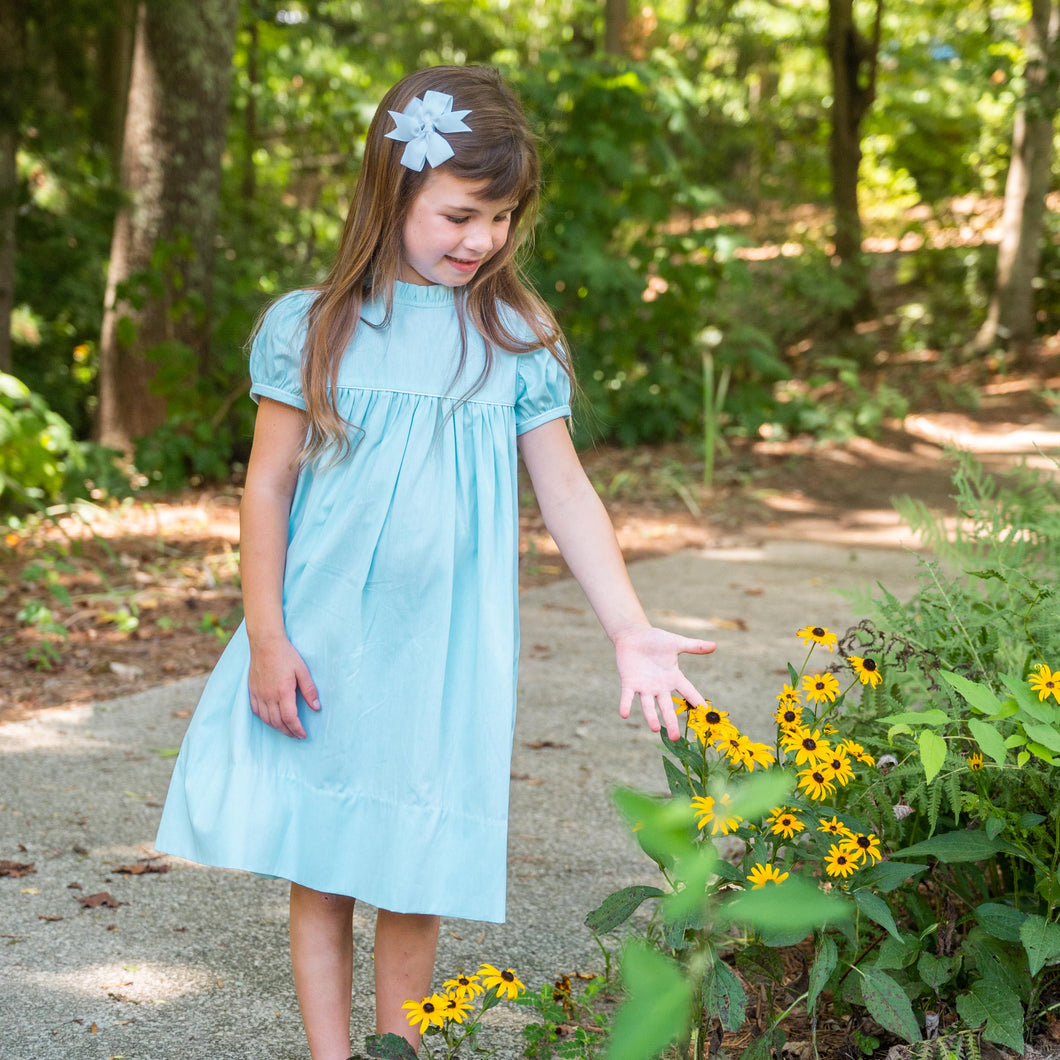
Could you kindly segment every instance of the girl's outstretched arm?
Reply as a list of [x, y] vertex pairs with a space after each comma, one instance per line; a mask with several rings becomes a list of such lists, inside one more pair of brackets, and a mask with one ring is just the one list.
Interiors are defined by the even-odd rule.
[[298, 717], [296, 692], [300, 691], [311, 708], [320, 710], [318, 695], [306, 665], [286, 635], [282, 610], [282, 587], [286, 556], [289, 514], [297, 476], [297, 458], [305, 437], [306, 420], [299, 409], [262, 397], [256, 416], [253, 443], [240, 510], [240, 572], [247, 633], [250, 647], [249, 687], [252, 710], [262, 721], [291, 737], [305, 738], [306, 732]]
[[671, 697], [674, 690], [694, 705], [705, 699], [683, 674], [677, 661], [680, 653], [708, 654], [716, 649], [713, 642], [684, 637], [651, 626], [630, 581], [609, 517], [581, 466], [564, 421], [557, 418], [520, 436], [519, 448], [533, 484], [544, 522], [615, 648], [621, 686], [620, 715], [628, 718], [634, 697], [639, 696], [645, 718], [653, 732], [665, 725], [670, 740], [679, 739], [680, 731]]

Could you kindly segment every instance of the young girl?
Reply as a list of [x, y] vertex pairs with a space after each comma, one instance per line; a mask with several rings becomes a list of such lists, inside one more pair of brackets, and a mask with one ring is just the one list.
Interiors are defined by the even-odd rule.
[[346, 1060], [349, 1053], [354, 899], [378, 906], [375, 949], [377, 1027], [419, 1044], [400, 1007], [429, 993], [440, 915], [501, 922], [504, 918], [509, 771], [514, 721], [517, 649], [517, 447], [526, 465], [547, 526], [615, 647], [624, 719], [638, 695], [650, 729], [680, 735], [670, 694], [703, 700], [678, 667], [679, 652], [710, 653], [715, 645], [652, 629], [632, 589], [606, 513], [581, 468], [568, 435], [570, 370], [551, 311], [521, 279], [514, 254], [530, 231], [537, 203], [539, 167], [532, 135], [515, 98], [491, 69], [438, 67], [411, 74], [387, 93], [369, 129], [362, 171], [335, 265], [320, 286], [286, 295], [269, 308], [252, 343], [250, 392], [259, 404], [241, 512], [241, 567], [245, 617], [210, 678], [179, 755], [156, 844], [157, 849], [202, 863], [290, 879], [290, 944], [295, 983], [313, 1060]]

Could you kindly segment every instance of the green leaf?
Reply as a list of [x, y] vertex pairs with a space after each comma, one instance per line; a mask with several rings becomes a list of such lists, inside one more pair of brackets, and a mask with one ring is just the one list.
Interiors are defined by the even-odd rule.
[[642, 1060], [656, 1055], [686, 1030], [690, 1017], [692, 990], [676, 964], [655, 950], [632, 941], [624, 949], [621, 961], [621, 972], [626, 991], [626, 1000], [615, 1015], [607, 1054], [608, 1060]]
[[917, 970], [921, 980], [937, 994], [940, 986], [944, 985], [952, 977], [954, 970], [954, 963], [952, 957], [937, 957], [928, 953], [922, 953], [917, 964]]
[[1041, 915], [1032, 914], [1027, 916], [1019, 930], [1019, 936], [1027, 953], [1031, 976], [1035, 976], [1047, 962], [1060, 955], [1060, 923], [1046, 921]]
[[875, 866], [860, 873], [859, 881], [863, 887], [872, 889], [881, 893], [888, 893], [905, 883], [908, 879], [921, 873], [929, 868], [928, 864], [905, 863], [889, 860], [880, 862]]
[[776, 950], [758, 943], [753, 943], [736, 951], [736, 967], [742, 976], [752, 982], [780, 984], [785, 976], [782, 958]]
[[950, 722], [949, 716], [942, 710], [934, 708], [921, 711], [910, 711], [886, 716], [877, 720], [883, 723], [897, 724], [944, 726]]
[[1002, 674], [1001, 679], [1018, 704], [1020, 711], [1041, 722], [1052, 725], [1056, 720], [1054, 711], [1047, 703], [1040, 701], [1036, 693], [1031, 689], [1029, 684], [1008, 674]]
[[733, 1032], [737, 1031], [743, 1024], [746, 1017], [747, 998], [742, 985], [732, 969], [718, 957], [707, 974], [707, 986], [704, 998], [708, 1013], [719, 1018], [724, 1029]]
[[772, 769], [754, 773], [728, 789], [731, 800], [729, 814], [750, 820], [761, 815], [772, 807], [782, 803], [793, 787], [794, 778], [789, 771], [778, 769]]
[[947, 750], [947, 745], [945, 740], [932, 730], [928, 729], [921, 732], [918, 741], [921, 761], [924, 769], [927, 782], [931, 782], [941, 769], [945, 761]]
[[961, 830], [940, 834], [917, 844], [892, 852], [892, 857], [902, 857], [931, 855], [946, 863], [955, 863], [986, 860], [1005, 848], [1005, 844], [998, 838], [991, 839], [981, 830]]
[[901, 937], [890, 910], [885, 901], [877, 895], [868, 890], [860, 889], [853, 892], [853, 896], [857, 905], [865, 915], [884, 928], [895, 938], [901, 941]]
[[968, 727], [982, 752], [993, 760], [997, 765], [1003, 765], [1006, 754], [1006, 748], [1004, 739], [992, 725], [970, 717], [967, 721]]
[[831, 936], [825, 935], [821, 940], [820, 947], [809, 974], [809, 982], [806, 1005], [808, 1009], [812, 1009], [821, 992], [831, 976], [837, 964], [837, 947]]
[[956, 1003], [958, 1013], [963, 1021], [971, 1028], [977, 1028], [985, 1024], [984, 1037], [991, 1041], [1007, 1046], [1022, 1055], [1025, 1047], [1023, 1037], [1024, 1012], [1018, 997], [1000, 981], [981, 979], [974, 984], [970, 993], [958, 997]]
[[1015, 909], [1010, 906], [994, 903], [983, 903], [975, 908], [974, 913], [977, 921], [988, 934], [1000, 940], [1011, 942], [1021, 942], [1020, 929], [1028, 914]]
[[1046, 820], [1046, 816], [1038, 813], [1029, 812], [1021, 815], [1017, 822], [1017, 827], [1021, 830], [1025, 831], [1035, 827]]
[[952, 672], [942, 671], [940, 676], [955, 689], [972, 707], [982, 713], [990, 715], [997, 713], [1000, 709], [1001, 704], [996, 695], [984, 685], [973, 682], [962, 676]]
[[895, 980], [882, 971], [871, 969], [864, 972], [861, 986], [866, 1008], [874, 1020], [881, 1026], [909, 1042], [921, 1041], [921, 1033], [909, 999]]
[[661, 896], [666, 893], [657, 887], [642, 885], [635, 885], [610, 894], [600, 905], [586, 916], [585, 925], [596, 934], [605, 934], [626, 921], [646, 899]]
[[1050, 725], [1033, 722], [1024, 721], [1022, 725], [1025, 732], [1031, 740], [1043, 745], [1051, 751], [1060, 753], [1060, 731]]
[[695, 793], [684, 771], [677, 766], [671, 759], [663, 757], [663, 763], [670, 792], [674, 795], [681, 795], [691, 798]]
[[365, 1043], [367, 1056], [376, 1060], [416, 1060], [417, 1053], [406, 1040], [398, 1035], [391, 1033], [380, 1035], [375, 1033], [366, 1038]]
[[752, 925], [764, 934], [768, 931], [783, 931], [786, 935], [801, 932], [797, 938], [802, 939], [810, 930], [846, 919], [852, 914], [849, 903], [835, 894], [826, 894], [815, 884], [800, 877], [791, 877], [781, 884], [740, 892], [720, 906], [720, 916], [731, 923]]

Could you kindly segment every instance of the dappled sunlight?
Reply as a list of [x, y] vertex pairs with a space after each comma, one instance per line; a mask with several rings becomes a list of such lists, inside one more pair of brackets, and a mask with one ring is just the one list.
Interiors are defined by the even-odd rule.
[[93, 705], [78, 705], [64, 708], [57, 708], [22, 721], [12, 722], [3, 727], [3, 738], [0, 742], [0, 754], [19, 754], [38, 751], [45, 751], [66, 755], [76, 755], [87, 751], [96, 752], [111, 746], [110, 742], [92, 733], [84, 731], [83, 727], [91, 722], [96, 712]]
[[111, 963], [87, 964], [60, 971], [26, 968], [19, 970], [25, 984], [55, 993], [96, 1000], [106, 996], [135, 1003], [165, 1002], [191, 994], [215, 990], [220, 987], [215, 974], [206, 969], [185, 964], [148, 962], [134, 965]]

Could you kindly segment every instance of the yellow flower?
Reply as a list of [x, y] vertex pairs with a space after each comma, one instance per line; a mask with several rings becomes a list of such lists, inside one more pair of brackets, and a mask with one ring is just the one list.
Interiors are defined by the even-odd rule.
[[749, 772], [753, 772], [755, 765], [758, 764], [768, 769], [775, 761], [776, 755], [773, 749], [767, 744], [748, 741], [742, 751], [742, 760], [745, 767]]
[[782, 744], [786, 752], [795, 755], [795, 765], [805, 764], [814, 765], [821, 763], [832, 754], [831, 746], [822, 738], [819, 730], [811, 730], [805, 727], [800, 727], [784, 733], [782, 740]]
[[970, 769], [977, 772], [983, 768], [983, 758], [982, 754], [978, 752], [974, 752], [968, 756], [968, 764]]
[[688, 719], [688, 728], [692, 730], [703, 744], [712, 744], [727, 739], [738, 734], [738, 730], [728, 719], [727, 713], [715, 709], [709, 703], [690, 709]]
[[830, 821], [820, 817], [817, 831], [844, 838], [854, 838], [854, 833], [849, 829], [837, 818], [834, 814]]
[[1028, 679], [1033, 690], [1038, 693], [1040, 701], [1044, 701], [1050, 694], [1060, 704], [1060, 671], [1055, 672], [1051, 670], [1049, 666], [1043, 663], [1037, 667], [1037, 672], [1028, 674]]
[[516, 976], [514, 970], [510, 969], [500, 970], [489, 964], [483, 963], [479, 970], [484, 986], [487, 990], [496, 987], [498, 997], [505, 997], [510, 1000], [516, 998], [525, 987]]
[[816, 626], [806, 626], [796, 631], [796, 635], [807, 646], [819, 644], [825, 647], [830, 651], [834, 650], [837, 644], [837, 636], [824, 627]]
[[794, 839], [795, 834], [805, 829], [805, 824], [791, 811], [782, 807], [774, 807], [771, 815], [764, 820], [771, 826], [771, 833]]
[[484, 988], [480, 983], [478, 975], [468, 975], [460, 971], [454, 978], [447, 980], [443, 983], [443, 988], [450, 994], [465, 998], [473, 998], [482, 993]]
[[779, 873], [775, 866], [755, 863], [746, 879], [753, 884], [752, 889], [760, 889], [770, 882], [777, 884], [788, 878], [789, 872]]
[[730, 796], [726, 792], [717, 802], [712, 796], [696, 797], [691, 798], [691, 804], [696, 814], [698, 830], [704, 830], [709, 823], [711, 827], [711, 835], [727, 835], [736, 830], [743, 818], [725, 815], [725, 809], [731, 802]]
[[882, 676], [875, 661], [867, 657], [850, 656], [846, 659], [851, 665], [862, 684], [869, 685], [874, 688], [881, 682]]
[[447, 993], [443, 998], [443, 1015], [445, 1019], [459, 1024], [463, 1022], [469, 1012], [473, 1011], [474, 1005], [465, 997], [456, 993]]
[[748, 737], [734, 729], [731, 734], [722, 739], [718, 739], [715, 745], [718, 752], [726, 755], [733, 764], [742, 764], [747, 750], [751, 743]]
[[798, 773], [798, 786], [812, 799], [816, 801], [822, 801], [828, 796], [835, 793], [835, 786], [832, 782], [831, 771], [826, 766], [816, 765], [808, 768]]
[[792, 685], [785, 683], [783, 690], [776, 698], [781, 707], [788, 706], [793, 706], [797, 707], [801, 705], [802, 699], [801, 695]]
[[431, 1025], [441, 1027], [445, 1021], [444, 1009], [446, 1000], [435, 993], [419, 1002], [408, 1000], [401, 1007], [410, 1011], [405, 1015], [410, 1025], [420, 1024], [418, 1029], [421, 1034]]
[[778, 725], [783, 728], [790, 728], [795, 727], [801, 724], [802, 708], [798, 706], [790, 704], [786, 704], [782, 702], [775, 711], [774, 717]]
[[857, 864], [851, 856], [838, 846], [833, 843], [826, 856], [825, 867], [828, 875], [834, 877], [845, 877], [850, 875], [857, 869]]
[[818, 703], [823, 701], [834, 702], [838, 694], [839, 689], [838, 682], [835, 676], [829, 673], [817, 673], [819, 674], [805, 675], [802, 679], [802, 687], [808, 699]]
[[844, 840], [840, 843], [841, 849], [857, 861], [868, 860], [872, 865], [882, 859], [879, 837], [874, 834], [867, 834], [856, 833], [851, 837]]
[[845, 749], [837, 747], [823, 763], [832, 771], [832, 778], [841, 786], [845, 786], [850, 780], [854, 779], [854, 773], [849, 761], [848, 755]]

